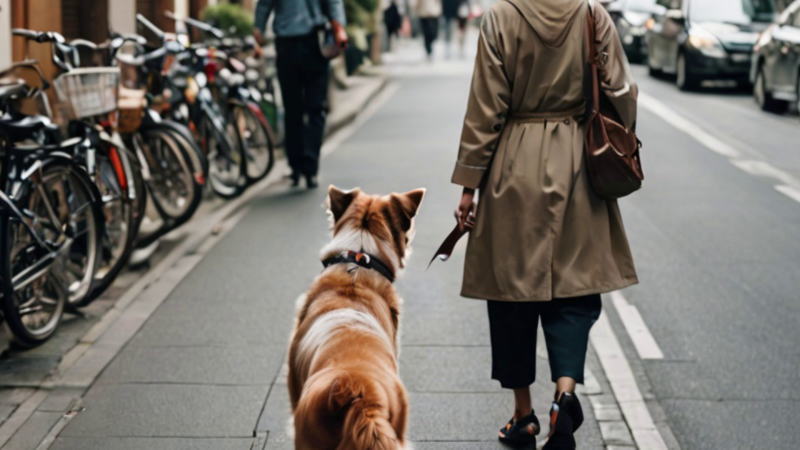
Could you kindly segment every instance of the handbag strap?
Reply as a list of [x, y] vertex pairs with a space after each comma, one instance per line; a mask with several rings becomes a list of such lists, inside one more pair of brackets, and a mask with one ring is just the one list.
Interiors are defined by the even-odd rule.
[[587, 67], [589, 80], [587, 80], [590, 85], [586, 87], [592, 91], [585, 94], [587, 105], [587, 116], [590, 118], [595, 115], [598, 111], [600, 100], [600, 85], [597, 61], [598, 55], [596, 43], [596, 27], [591, 0], [587, 4], [585, 37], [587, 52]]

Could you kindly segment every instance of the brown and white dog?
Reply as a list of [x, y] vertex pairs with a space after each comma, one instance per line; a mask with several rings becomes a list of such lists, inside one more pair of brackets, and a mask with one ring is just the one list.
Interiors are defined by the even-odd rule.
[[326, 268], [315, 281], [299, 304], [294, 333], [290, 344], [288, 386], [294, 417], [295, 447], [301, 449], [404, 449], [408, 411], [407, 393], [398, 375], [398, 330], [401, 301], [391, 282], [404, 265], [413, 231], [413, 221], [423, 197], [424, 189], [384, 196], [368, 195], [357, 189], [346, 192], [330, 186], [328, 204], [332, 220], [332, 241], [322, 249], [321, 256]]

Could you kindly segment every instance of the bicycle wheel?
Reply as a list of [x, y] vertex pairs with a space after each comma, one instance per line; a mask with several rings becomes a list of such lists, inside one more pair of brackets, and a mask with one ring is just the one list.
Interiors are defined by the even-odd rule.
[[181, 143], [169, 129], [162, 127], [156, 126], [145, 130], [133, 136], [133, 143], [142, 165], [146, 166], [145, 180], [151, 200], [161, 216], [168, 222], [182, 221], [193, 213], [202, 196], [201, 186], [195, 179], [193, 165], [187, 152]]
[[209, 183], [214, 192], [222, 198], [235, 198], [243, 192], [246, 184], [246, 158], [242, 148], [239, 144], [238, 139], [231, 139], [231, 136], [237, 136], [234, 124], [225, 124], [226, 131], [222, 132], [212, 123], [210, 118], [203, 116], [199, 127], [201, 145], [208, 155], [209, 167]]
[[139, 205], [129, 195], [129, 189], [135, 189], [133, 167], [128, 159], [128, 152], [107, 144], [105, 148], [97, 149], [95, 182], [102, 199], [104, 222], [104, 232], [100, 241], [99, 264], [95, 274], [93, 286], [89, 294], [81, 298], [70, 298], [70, 306], [86, 306], [101, 294], [114, 280], [128, 260], [137, 234], [139, 222], [137, 214]]
[[[271, 170], [274, 164], [274, 146], [271, 132], [263, 114], [256, 114], [247, 104], [231, 104], [231, 121], [235, 126], [247, 160], [246, 169], [246, 175], [249, 183], [252, 184], [264, 178]], [[258, 110], [258, 105], [253, 106]]]
[[[28, 347], [38, 345], [51, 337], [60, 322], [66, 303], [70, 297], [77, 298], [89, 292], [95, 272], [102, 229], [102, 218], [96, 191], [86, 173], [72, 162], [58, 158], [44, 162], [38, 179], [24, 185], [17, 202], [19, 207], [26, 212], [24, 217], [4, 216], [0, 225], [4, 244], [2, 249], [3, 279], [9, 280], [2, 303], [5, 322], [18, 344]], [[58, 249], [55, 254], [42, 246], [40, 240]], [[36, 233], [38, 239], [30, 234], [28, 227]]]

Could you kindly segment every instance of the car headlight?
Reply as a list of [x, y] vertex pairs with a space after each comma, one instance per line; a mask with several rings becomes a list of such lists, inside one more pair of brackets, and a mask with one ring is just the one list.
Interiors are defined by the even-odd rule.
[[718, 39], [711, 33], [699, 27], [693, 27], [689, 33], [688, 41], [691, 46], [699, 50], [706, 56], [714, 58], [723, 58], [727, 57], [727, 53]]

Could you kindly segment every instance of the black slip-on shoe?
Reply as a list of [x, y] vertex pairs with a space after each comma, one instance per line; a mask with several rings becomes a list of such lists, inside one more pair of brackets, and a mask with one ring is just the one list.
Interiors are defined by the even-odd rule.
[[553, 403], [550, 413], [550, 434], [548, 439], [542, 450], [572, 450], [576, 449], [576, 442], [574, 438], [574, 433], [582, 424], [584, 419], [581, 406], [576, 394], [572, 393], [562, 393], [558, 401]]
[[517, 420], [513, 418], [503, 427], [498, 431], [498, 439], [505, 444], [517, 448], [525, 447], [534, 448], [536, 443], [535, 436], [538, 435], [541, 429], [539, 422], [533, 410], [531, 410], [530, 414]]

